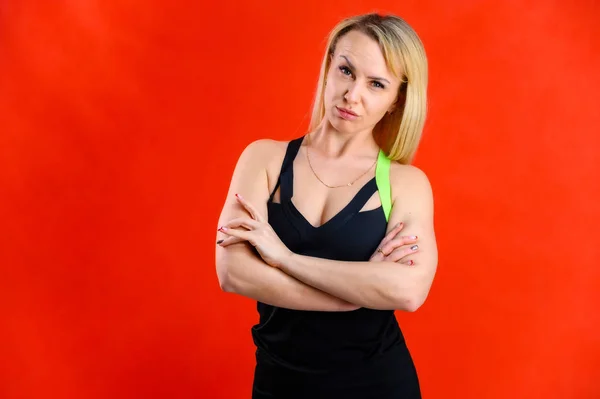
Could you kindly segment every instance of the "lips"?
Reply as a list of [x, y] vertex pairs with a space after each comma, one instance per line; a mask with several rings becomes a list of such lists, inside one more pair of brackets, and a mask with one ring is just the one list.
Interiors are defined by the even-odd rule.
[[356, 117], [357, 116], [359, 116], [356, 113], [350, 110], [344, 108], [336, 107], [338, 110], [342, 112]]
[[356, 113], [350, 110], [343, 108], [336, 107], [337, 112], [339, 117], [344, 120], [351, 121], [355, 120], [358, 116]]

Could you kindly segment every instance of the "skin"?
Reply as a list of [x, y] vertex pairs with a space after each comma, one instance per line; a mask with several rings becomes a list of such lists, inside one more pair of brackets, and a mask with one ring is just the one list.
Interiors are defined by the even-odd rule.
[[[437, 249], [433, 224], [433, 200], [430, 184], [425, 174], [416, 167], [393, 162], [390, 172], [393, 205], [387, 234], [380, 246], [368, 262], [345, 262], [305, 256], [293, 253], [284, 245], [268, 223], [266, 203], [276, 183], [287, 143], [260, 139], [248, 146], [241, 155], [233, 175], [227, 199], [220, 217], [217, 238], [220, 242], [216, 251], [217, 272], [222, 288], [272, 305], [302, 310], [347, 311], [361, 307], [415, 311], [426, 299], [437, 268]], [[320, 226], [336, 215], [374, 174], [373, 164], [379, 149], [372, 136], [372, 129], [387, 112], [394, 112], [401, 80], [390, 72], [377, 43], [361, 32], [351, 31], [339, 40], [331, 60], [324, 96], [325, 116], [322, 125], [305, 140], [294, 163], [294, 205], [313, 226]], [[376, 193], [362, 209], [368, 211], [381, 205]], [[346, 120], [339, 111], [341, 107], [359, 115], [353, 120]], [[334, 189], [326, 187], [315, 176], [330, 185], [344, 185], [362, 175], [353, 185]]]

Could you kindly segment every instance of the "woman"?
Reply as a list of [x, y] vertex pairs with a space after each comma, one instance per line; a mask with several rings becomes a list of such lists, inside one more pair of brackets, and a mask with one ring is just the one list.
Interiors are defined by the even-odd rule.
[[427, 61], [421, 42], [413, 30], [399, 17], [370, 14], [344, 20], [332, 31], [322, 65], [309, 134], [289, 142], [259, 140], [249, 145], [241, 155], [232, 178], [229, 194], [220, 216], [216, 257], [217, 273], [223, 290], [256, 299], [261, 321], [251, 330], [257, 348], [253, 398], [373, 398], [377, 399], [420, 398], [420, 388], [415, 368], [394, 314], [394, 310], [416, 311], [427, 297], [437, 266], [437, 252], [433, 223], [433, 202], [430, 184], [424, 173], [410, 164], [417, 147], [424, 124], [426, 107]]

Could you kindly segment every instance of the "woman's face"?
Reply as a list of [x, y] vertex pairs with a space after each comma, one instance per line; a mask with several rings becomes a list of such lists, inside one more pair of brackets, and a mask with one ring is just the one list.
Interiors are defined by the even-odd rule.
[[360, 31], [350, 31], [337, 41], [335, 52], [332, 56], [324, 96], [325, 115], [335, 129], [341, 132], [351, 133], [373, 128], [387, 112], [393, 110], [401, 81], [391, 73], [388, 68], [382, 52], [377, 42]]

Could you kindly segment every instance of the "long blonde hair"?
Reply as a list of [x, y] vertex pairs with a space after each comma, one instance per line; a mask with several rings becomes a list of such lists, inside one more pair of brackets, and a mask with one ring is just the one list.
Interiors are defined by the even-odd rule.
[[396, 109], [390, 114], [386, 114], [373, 129], [373, 137], [389, 158], [403, 164], [410, 164], [419, 144], [426, 118], [427, 104], [428, 64], [423, 44], [414, 30], [402, 19], [394, 15], [365, 14], [344, 19], [333, 28], [329, 35], [326, 51], [322, 61], [309, 129], [314, 131], [322, 122], [325, 114], [324, 101], [325, 81], [337, 43], [342, 36], [354, 30], [364, 33], [379, 43], [388, 67], [402, 82], [399, 89]]

